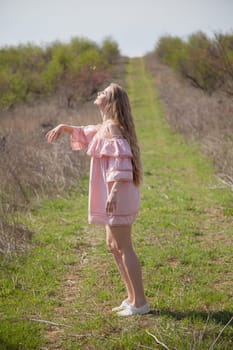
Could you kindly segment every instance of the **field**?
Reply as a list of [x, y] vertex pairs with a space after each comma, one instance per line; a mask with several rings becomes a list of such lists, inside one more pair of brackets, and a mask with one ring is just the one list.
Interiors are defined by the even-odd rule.
[[233, 348], [232, 265], [232, 239], [233, 193], [214, 176], [212, 163], [201, 154], [199, 144], [189, 143], [169, 128], [156, 88], [156, 80], [146, 72], [144, 59], [130, 59], [127, 68], [127, 88], [131, 101], [142, 152], [145, 176], [141, 194], [142, 203], [140, 215], [135, 224], [133, 234], [135, 245], [142, 267], [146, 294], [152, 310], [149, 315], [118, 319], [110, 310], [122, 301], [125, 293], [112, 258], [105, 245], [104, 228], [87, 225], [87, 200], [88, 178], [84, 177], [81, 183], [62, 195], [44, 201], [36, 205], [27, 217], [21, 217], [21, 221], [27, 224], [34, 233], [32, 240], [33, 248], [14, 259], [1, 259], [0, 292], [1, 296], [0, 323], [0, 349], [8, 350], [51, 349], [71, 350], [82, 349], [133, 350], [137, 349], [204, 350], [229, 350]]

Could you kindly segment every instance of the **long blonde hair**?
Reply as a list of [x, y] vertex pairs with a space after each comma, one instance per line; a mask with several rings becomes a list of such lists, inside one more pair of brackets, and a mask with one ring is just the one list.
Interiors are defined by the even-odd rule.
[[112, 83], [108, 86], [110, 87], [106, 105], [105, 107], [105, 111], [109, 119], [112, 119], [117, 125], [125, 138], [128, 142], [131, 148], [132, 153], [133, 179], [134, 184], [138, 186], [142, 183], [143, 175], [142, 165], [140, 155], [140, 149], [138, 144], [136, 132], [133, 117], [131, 112], [131, 108], [128, 96], [125, 90], [119, 85], [115, 83]]

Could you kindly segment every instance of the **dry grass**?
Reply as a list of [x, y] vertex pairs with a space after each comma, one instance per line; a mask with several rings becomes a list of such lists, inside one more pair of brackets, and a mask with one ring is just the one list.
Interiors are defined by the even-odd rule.
[[[71, 103], [67, 103], [67, 94], [71, 92], [83, 96], [84, 93], [89, 91], [91, 81], [86, 80], [77, 86], [73, 92], [67, 87], [51, 97], [38, 99], [30, 104], [22, 104], [8, 110], [0, 110], [0, 217], [0, 251], [0, 255], [20, 250], [26, 245], [22, 244], [18, 250], [16, 242], [23, 228], [17, 224], [17, 212], [30, 208], [30, 204], [47, 196], [60, 195], [78, 183], [78, 179], [86, 174], [89, 163], [85, 152], [73, 152], [70, 147], [68, 135], [63, 136], [59, 141], [52, 145], [48, 144], [45, 136], [48, 131], [58, 124], [63, 123], [74, 125], [85, 125], [99, 123], [101, 119], [99, 112], [93, 103], [96, 94], [92, 95], [88, 94], [86, 101], [77, 99]], [[124, 69], [127, 58], [121, 56], [112, 68], [100, 89], [112, 81], [116, 81], [124, 86]], [[25, 237], [30, 238], [32, 234], [29, 230]], [[27, 241], [21, 238], [21, 242]]]
[[[55, 144], [51, 145], [47, 144], [45, 136], [48, 130], [60, 123], [66, 123], [76, 125], [85, 125], [100, 121], [100, 116], [98, 111], [92, 102], [85, 103], [77, 110], [63, 108], [58, 99], [53, 98], [47, 101], [42, 102], [38, 105], [26, 106], [19, 106], [14, 110], [1, 112], [0, 119], [1, 123], [0, 138], [0, 193], [1, 197], [0, 220], [2, 223], [0, 229], [0, 254], [7, 253], [18, 250], [16, 242], [22, 232], [22, 228], [16, 224], [17, 212], [28, 208], [33, 200], [46, 196], [55, 194], [60, 194], [74, 184], [82, 176], [86, 173], [88, 161], [84, 152], [72, 152], [69, 143], [69, 139], [65, 136]], [[30, 238], [31, 234], [24, 229], [25, 233], [24, 237]], [[21, 243], [27, 239], [21, 239]], [[19, 246], [22, 248], [23, 244]]]
[[206, 155], [212, 159], [216, 167], [217, 175], [221, 178], [223, 182], [233, 187], [233, 139], [232, 135], [233, 127], [233, 99], [220, 92], [209, 95], [198, 89], [191, 86], [189, 82], [175, 74], [169, 67], [158, 62], [153, 54], [146, 55], [146, 62], [148, 70], [155, 76], [158, 89], [165, 108], [167, 118], [169, 123], [175, 131], [181, 132], [185, 138], [191, 141], [200, 142], [202, 148]]
[[26, 250], [31, 239], [33, 234], [33, 232], [28, 229], [28, 228], [21, 225], [16, 222], [11, 222], [11, 224], [6, 223], [6, 222], [1, 220], [0, 225], [0, 254], [10, 256], [14, 253], [24, 251]]
[[71, 151], [68, 140], [64, 137], [52, 146], [47, 144], [45, 136], [48, 130], [58, 124], [63, 122], [70, 124], [83, 125], [100, 120], [98, 112], [91, 103], [87, 103], [78, 111], [63, 109], [50, 102], [50, 105], [45, 105], [29, 107], [24, 107], [20, 110], [5, 113], [1, 120], [1, 171], [0, 175], [1, 183], [1, 192], [5, 191], [8, 197], [12, 192], [12, 188], [14, 188], [14, 200], [16, 200], [16, 206], [20, 202], [15, 199], [20, 199], [21, 203], [24, 204], [29, 202], [32, 194], [36, 195], [42, 192], [49, 193], [59, 192], [72, 183], [73, 179], [83, 175], [83, 170], [85, 170], [85, 157]]

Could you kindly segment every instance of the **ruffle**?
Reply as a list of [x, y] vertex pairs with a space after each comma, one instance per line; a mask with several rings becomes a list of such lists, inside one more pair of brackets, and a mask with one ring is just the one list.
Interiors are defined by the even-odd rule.
[[133, 175], [132, 170], [111, 170], [113, 171], [108, 171], [106, 175], [106, 182], [123, 181], [133, 181]]
[[94, 138], [91, 143], [90, 142], [87, 152], [88, 156], [100, 158], [103, 156], [116, 157], [128, 157], [132, 158], [132, 153], [129, 145], [127, 141], [127, 140], [122, 137], [115, 137], [111, 138]]
[[80, 150], [88, 147], [89, 144], [93, 139], [98, 130], [99, 126], [100, 125], [91, 125], [87, 126], [73, 127], [73, 130], [70, 136], [70, 141], [72, 150]]

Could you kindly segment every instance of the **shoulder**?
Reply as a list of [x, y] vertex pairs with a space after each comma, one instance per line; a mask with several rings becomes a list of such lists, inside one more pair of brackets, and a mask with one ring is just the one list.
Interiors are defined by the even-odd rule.
[[119, 128], [116, 124], [111, 123], [110, 125], [109, 123], [108, 130], [111, 136], [122, 136], [122, 134]]

